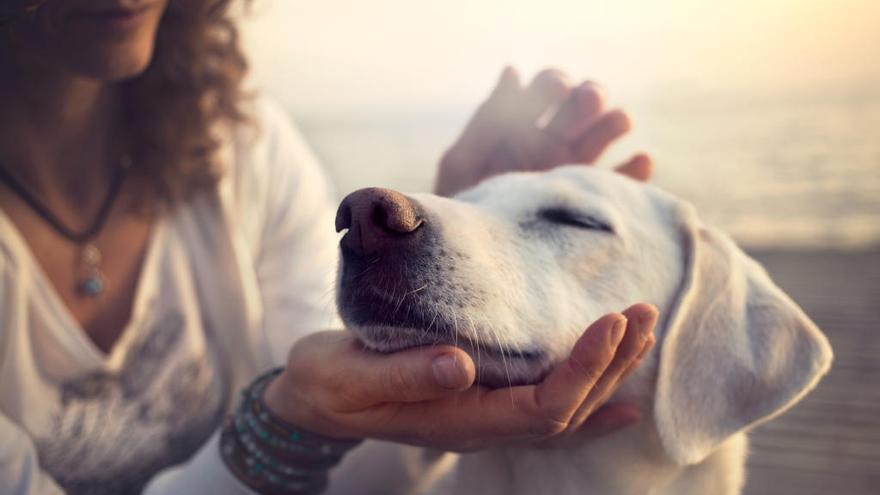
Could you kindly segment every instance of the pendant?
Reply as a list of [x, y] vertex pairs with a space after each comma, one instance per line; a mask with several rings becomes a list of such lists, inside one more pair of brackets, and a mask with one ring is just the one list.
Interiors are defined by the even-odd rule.
[[81, 257], [81, 262], [85, 269], [86, 277], [79, 283], [79, 289], [82, 294], [89, 297], [99, 297], [103, 292], [106, 285], [106, 280], [99, 267], [102, 257], [100, 250], [92, 242], [84, 246]]

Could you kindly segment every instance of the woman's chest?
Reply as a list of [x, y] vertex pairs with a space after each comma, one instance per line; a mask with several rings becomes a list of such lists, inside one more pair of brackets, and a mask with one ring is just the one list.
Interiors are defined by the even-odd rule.
[[[43, 468], [71, 493], [126, 493], [135, 491], [160, 469], [181, 462], [193, 454], [217, 428], [227, 406], [231, 384], [213, 336], [215, 331], [205, 317], [194, 273], [185, 269], [185, 254], [164, 241], [147, 258], [130, 320], [112, 350], [105, 354], [86, 336], [56, 300], [42, 296], [49, 289], [38, 280], [30, 280], [27, 272], [18, 272], [20, 284], [1, 301], [9, 311], [0, 316], [4, 332], [0, 364], [11, 372], [0, 375], [0, 409], [32, 438]], [[159, 231], [161, 241], [166, 233]]]
[[105, 369], [99, 369], [56, 383], [43, 383], [32, 387], [33, 397], [42, 396], [44, 401], [39, 412], [20, 418], [29, 428], [43, 468], [71, 493], [134, 493], [159, 470], [186, 460], [207, 440], [220, 424], [229, 395], [228, 382], [215, 350], [204, 340], [195, 318], [183, 309], [158, 303], [158, 307], [139, 323], [134, 336], [125, 335], [127, 352], [109, 356], [114, 362]]
[[17, 231], [8, 234], [16, 234], [26, 247], [38, 274], [94, 344], [105, 352], [112, 348], [131, 315], [139, 279], [155, 221], [152, 217], [124, 211], [112, 213], [105, 224], [95, 237], [85, 242], [74, 242], [66, 238], [27, 207], [4, 196], [0, 196], [0, 210]]

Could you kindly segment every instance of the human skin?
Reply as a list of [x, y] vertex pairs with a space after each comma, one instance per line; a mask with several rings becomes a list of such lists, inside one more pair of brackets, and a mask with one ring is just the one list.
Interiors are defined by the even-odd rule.
[[592, 324], [577, 342], [568, 359], [557, 365], [540, 383], [495, 389], [474, 385], [475, 371], [473, 363], [463, 350], [449, 346], [436, 346], [384, 355], [367, 351], [350, 333], [335, 331], [319, 332], [306, 337], [295, 344], [284, 372], [266, 390], [263, 400], [283, 418], [306, 429], [339, 438], [376, 438], [460, 452], [513, 444], [537, 445], [601, 435], [639, 420], [638, 411], [629, 406], [620, 404], [597, 410], [613, 393], [622, 379], [634, 369], [654, 343], [652, 332], [658, 316], [654, 306], [638, 303], [622, 312], [605, 315]]
[[[623, 312], [599, 319], [570, 357], [539, 385], [500, 392], [473, 387], [473, 361], [459, 349], [446, 346], [379, 356], [364, 350], [345, 331], [322, 332], [302, 339], [291, 352], [289, 368], [267, 388], [266, 402], [280, 415], [320, 434], [391, 439], [459, 451], [574, 432], [600, 434], [637, 420], [637, 411], [622, 404], [595, 411], [654, 340], [650, 335], [657, 313], [650, 307], [638, 305]], [[67, 224], [78, 229], [92, 221], [127, 139], [120, 134], [119, 83], [142, 74], [152, 58], [156, 30], [167, 0], [67, 0], [46, 2], [32, 24], [17, 26], [15, 39], [0, 37], [0, 147], [0, 163], [14, 173]], [[489, 175], [505, 171], [505, 162], [518, 169], [545, 169], [565, 156], [572, 161], [589, 162], [629, 127], [613, 114], [602, 112], [599, 91], [571, 86], [560, 72], [550, 71], [523, 89], [509, 71], [441, 162], [437, 189], [448, 194], [469, 186]], [[5, 186], [0, 186], [0, 207], [18, 228], [58, 294], [86, 334], [106, 353], [113, 347], [128, 320], [148, 235], [154, 219], [133, 207], [143, 182], [127, 181], [97, 242], [106, 256], [102, 267], [115, 289], [102, 298], [82, 298], [76, 293], [73, 267], [81, 250], [61, 237]], [[531, 115], [555, 102], [563, 104], [556, 120], [537, 133], [528, 124]], [[100, 19], [107, 8], [138, 10], [138, 19], [126, 25], [110, 25]], [[650, 171], [650, 160], [639, 155], [622, 167], [635, 178], [646, 178]], [[608, 335], [625, 314], [625, 333], [620, 344], [609, 344]], [[512, 150], [499, 144], [519, 141], [524, 134], [533, 145]], [[556, 138], [556, 146], [538, 145], [545, 134]], [[341, 388], [340, 383], [358, 384], [356, 388]]]
[[[574, 86], [564, 72], [552, 69], [543, 70], [527, 85], [522, 85], [518, 73], [508, 66], [503, 71], [496, 86], [485, 102], [480, 105], [460, 137], [445, 153], [440, 163], [435, 190], [438, 194], [448, 196], [473, 185], [488, 176], [515, 170], [544, 170], [563, 164], [594, 164], [607, 147], [630, 130], [631, 124], [629, 117], [618, 109], [606, 110], [601, 88], [588, 80]], [[652, 161], [648, 155], [637, 154], [616, 167], [618, 171], [638, 180], [649, 180], [652, 170]], [[560, 108], [545, 125], [538, 125], [539, 118], [556, 106]]]
[[[121, 120], [119, 83], [143, 73], [151, 59], [158, 24], [167, 0], [135, 1], [57, 0], [46, 3], [31, 21], [17, 23], [0, 31], [0, 154], [0, 165], [10, 170], [68, 226], [80, 231], [93, 220], [107, 191], [111, 175], [127, 145]], [[133, 204], [143, 183], [132, 174], [123, 186], [106, 223], [95, 242], [105, 255], [101, 268], [114, 287], [100, 298], [84, 298], [76, 291], [78, 274], [71, 267], [78, 266], [81, 248], [59, 235], [0, 182], [0, 206], [22, 234], [33, 254], [71, 314], [100, 349], [109, 352], [130, 317], [137, 280], [153, 218], [136, 211]], [[130, 26], [115, 26], [99, 20], [106, 10], [120, 6], [143, 10]]]

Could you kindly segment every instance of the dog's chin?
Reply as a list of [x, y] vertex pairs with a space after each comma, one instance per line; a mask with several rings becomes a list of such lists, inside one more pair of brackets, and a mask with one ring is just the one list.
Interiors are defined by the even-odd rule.
[[434, 302], [430, 294], [409, 292], [402, 298], [393, 297], [385, 290], [371, 283], [357, 283], [343, 277], [338, 290], [338, 308], [347, 328], [370, 350], [388, 353], [414, 348], [441, 345], [455, 346], [466, 352], [472, 359], [476, 368], [476, 383], [483, 386], [496, 388], [536, 383], [544, 377], [551, 366], [549, 354], [542, 349], [523, 349], [519, 346], [494, 339], [472, 339], [473, 335], [484, 335], [477, 328], [466, 334], [459, 331], [455, 318], [447, 318]]
[[544, 353], [535, 351], [518, 352], [487, 345], [478, 344], [453, 332], [433, 331], [404, 326], [366, 324], [368, 325], [348, 325], [348, 329], [362, 342], [367, 349], [384, 353], [391, 353], [416, 348], [440, 345], [451, 345], [462, 349], [470, 356], [476, 367], [476, 383], [482, 386], [494, 388], [532, 384], [540, 381], [546, 374], [550, 367]]

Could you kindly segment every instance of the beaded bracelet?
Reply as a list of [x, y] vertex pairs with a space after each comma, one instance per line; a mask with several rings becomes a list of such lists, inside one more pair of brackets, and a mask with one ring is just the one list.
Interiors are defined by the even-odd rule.
[[307, 495], [320, 493], [326, 487], [328, 470], [338, 463], [347, 451], [359, 444], [360, 440], [335, 439], [305, 431], [285, 421], [270, 410], [263, 402], [262, 395], [267, 385], [282, 372], [280, 368], [259, 376], [242, 391], [239, 403], [233, 416], [227, 419], [222, 432], [220, 442], [221, 455], [228, 468], [243, 482], [260, 493], [275, 495]]

